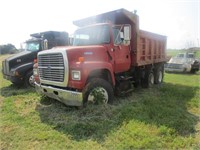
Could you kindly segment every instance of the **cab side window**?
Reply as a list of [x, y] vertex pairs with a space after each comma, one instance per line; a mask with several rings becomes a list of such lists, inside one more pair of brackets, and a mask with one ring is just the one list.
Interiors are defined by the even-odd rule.
[[121, 40], [120, 35], [120, 30], [116, 28], [113, 28], [114, 44], [119, 45], [120, 43], [121, 45], [123, 41]]

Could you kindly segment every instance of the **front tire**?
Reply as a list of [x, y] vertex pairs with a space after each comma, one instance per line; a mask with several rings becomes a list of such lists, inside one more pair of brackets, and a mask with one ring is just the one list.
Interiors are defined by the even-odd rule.
[[83, 91], [83, 106], [85, 106], [90, 103], [95, 104], [104, 104], [111, 103], [113, 102], [114, 94], [113, 89], [110, 83], [103, 79], [98, 78], [94, 78], [90, 80], [86, 86]]
[[191, 69], [190, 73], [195, 74], [196, 72], [196, 70], [195, 69]]
[[33, 71], [30, 71], [26, 74], [25, 79], [25, 86], [28, 87], [34, 87], [34, 80]]

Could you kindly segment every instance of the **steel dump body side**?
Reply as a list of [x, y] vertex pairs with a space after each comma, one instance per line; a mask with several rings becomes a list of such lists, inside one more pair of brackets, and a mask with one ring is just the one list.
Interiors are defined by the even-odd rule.
[[81, 27], [97, 23], [102, 23], [104, 22], [111, 23], [114, 25], [130, 24], [131, 26], [131, 39], [130, 44], [131, 62], [131, 66], [141, 66], [156, 63], [162, 62], [166, 62], [166, 56], [165, 52], [166, 48], [166, 36], [161, 35], [145, 31], [139, 29], [139, 17], [135, 14], [124, 9], [118, 9], [120, 10], [113, 11], [95, 16], [75, 21], [73, 23], [78, 26]]
[[137, 47], [136, 51], [131, 51], [132, 63], [133, 66], [139, 66], [151, 64], [155, 63], [164, 62], [166, 61], [166, 51], [165, 53], [166, 47], [166, 37], [164, 36], [149, 32], [141, 30], [139, 32], [139, 37], [137, 41]]

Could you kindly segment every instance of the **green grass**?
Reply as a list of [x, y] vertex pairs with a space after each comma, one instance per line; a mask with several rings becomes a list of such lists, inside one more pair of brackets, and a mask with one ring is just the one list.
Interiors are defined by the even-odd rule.
[[[84, 109], [78, 110], [73, 107], [68, 107], [54, 100], [40, 97], [33, 89], [28, 89], [13, 87], [10, 82], [3, 79], [0, 73], [1, 86], [0, 105], [0, 145], [1, 149], [73, 149], [159, 149], [200, 149], [200, 123], [199, 119], [200, 115], [200, 92], [199, 88], [200, 82], [200, 73], [197, 74], [165, 74], [165, 79], [163, 85], [149, 89], [137, 89], [130, 95], [126, 97], [116, 98], [114, 105], [100, 105], [90, 106]], [[1, 61], [3, 56], [0, 56]], [[1, 62], [0, 65], [1, 70]]]

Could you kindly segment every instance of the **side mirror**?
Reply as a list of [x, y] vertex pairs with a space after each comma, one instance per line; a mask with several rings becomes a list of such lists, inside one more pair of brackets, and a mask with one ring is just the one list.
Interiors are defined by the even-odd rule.
[[69, 45], [73, 45], [73, 42], [74, 38], [73, 37], [69, 37]]
[[43, 42], [43, 50], [47, 50], [48, 48], [48, 40], [46, 38]]
[[126, 41], [130, 41], [131, 39], [131, 26], [129, 25], [125, 25], [124, 28], [124, 40]]

